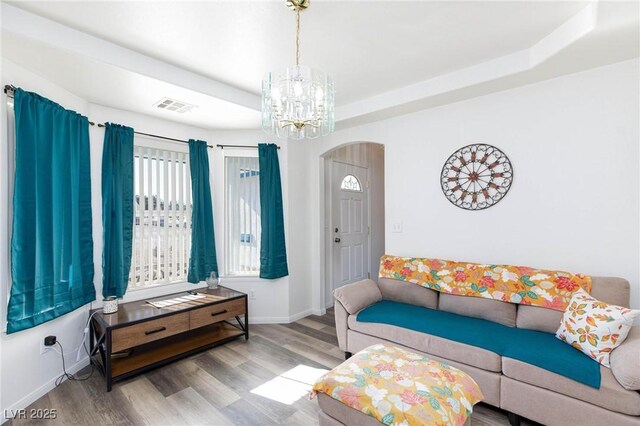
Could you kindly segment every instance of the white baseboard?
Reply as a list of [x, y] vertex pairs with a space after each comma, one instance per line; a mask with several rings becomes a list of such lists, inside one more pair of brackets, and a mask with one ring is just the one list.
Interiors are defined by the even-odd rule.
[[287, 317], [251, 317], [250, 315], [249, 322], [251, 324], [286, 324], [294, 322], [310, 315], [317, 315], [316, 310], [308, 309], [303, 311], [296, 314], [291, 315]]
[[[55, 383], [59, 376], [56, 376], [50, 380], [15, 403], [11, 406], [2, 409], [0, 416], [0, 424], [8, 420], [5, 416], [12, 412], [16, 412], [19, 410], [24, 409], [55, 388]], [[67, 369], [67, 373], [71, 374], [75, 374], [89, 364], [89, 360], [88, 356], [86, 356]]]
[[300, 319], [308, 316], [312, 314], [312, 309], [308, 309], [306, 310], [301, 312], [290, 316], [289, 319], [290, 319], [289, 322], [294, 322]]
[[291, 322], [289, 318], [291, 317], [250, 317], [249, 322], [251, 325], [256, 324], [285, 324]]

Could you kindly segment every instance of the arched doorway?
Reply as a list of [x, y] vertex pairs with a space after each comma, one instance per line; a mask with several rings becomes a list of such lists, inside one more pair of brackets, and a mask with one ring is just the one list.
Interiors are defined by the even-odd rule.
[[324, 253], [323, 307], [327, 308], [333, 305], [332, 290], [344, 285], [370, 277], [377, 278], [380, 258], [384, 253], [385, 244], [384, 193], [384, 145], [375, 143], [363, 142], [347, 144], [322, 154], [324, 161], [323, 185], [324, 191], [323, 227]]

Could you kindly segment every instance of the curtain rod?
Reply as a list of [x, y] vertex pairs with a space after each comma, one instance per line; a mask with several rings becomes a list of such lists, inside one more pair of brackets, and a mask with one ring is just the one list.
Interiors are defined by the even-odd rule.
[[[189, 143], [188, 141], [169, 137], [163, 136], [147, 133], [136, 131], [134, 129], [134, 133], [140, 135], [171, 141], [175, 142], [184, 143]], [[99, 122], [98, 127], [104, 128], [105, 126], [104, 124], [100, 123]], [[211, 145], [207, 145], [208, 148], [212, 148], [215, 146]]]
[[[215, 145], [219, 148], [223, 149], [226, 148], [246, 148], [257, 149], [258, 147], [259, 146], [251, 145], [232, 145], [220, 144]], [[278, 146], [277, 145], [277, 149], [279, 149], [282, 147]]]
[[[14, 96], [15, 86], [11, 85], [5, 85], [3, 90], [6, 95], [10, 98], [14, 98]], [[94, 122], [90, 121], [89, 120], [89, 124], [92, 126], [96, 125], [95, 124]]]
[[[134, 129], [134, 133], [140, 135], [182, 143], [188, 143], [188, 141], [174, 138], [168, 137], [147, 133], [136, 131]], [[234, 148], [252, 148], [256, 150], [257, 146], [249, 145], [225, 145], [219, 144], [215, 146], [224, 149], [225, 147]], [[4, 92], [8, 97], [13, 98], [14, 94], [15, 87], [12, 85], [4, 85]], [[100, 122], [97, 126], [101, 128], [106, 126]], [[94, 122], [88, 121], [91, 126], [97, 125]], [[214, 145], [207, 145], [208, 148], [214, 148]], [[280, 150], [280, 145], [276, 147]]]

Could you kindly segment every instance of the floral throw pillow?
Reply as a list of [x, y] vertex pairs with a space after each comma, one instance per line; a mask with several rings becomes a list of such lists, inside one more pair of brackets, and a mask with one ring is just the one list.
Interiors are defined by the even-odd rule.
[[640, 310], [634, 310], [601, 302], [594, 298], [581, 288], [573, 296], [564, 314], [559, 328], [556, 333], [556, 337], [586, 354], [606, 367], [610, 367], [609, 358], [612, 351], [624, 341], [636, 317], [640, 314]]

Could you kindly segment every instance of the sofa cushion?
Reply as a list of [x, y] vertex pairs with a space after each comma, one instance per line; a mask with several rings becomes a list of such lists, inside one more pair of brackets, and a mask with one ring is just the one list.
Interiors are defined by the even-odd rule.
[[358, 312], [357, 322], [381, 323], [401, 327], [488, 350], [501, 355], [521, 360], [544, 368], [596, 388], [600, 386], [600, 366], [586, 355], [563, 343], [552, 334], [509, 327], [489, 321], [421, 307], [384, 300]]
[[557, 330], [562, 320], [563, 312], [545, 308], [523, 305], [519, 305], [517, 311], [516, 327], [540, 331], [548, 333], [555, 333]]
[[630, 299], [630, 284], [626, 279], [614, 277], [592, 277], [592, 289], [590, 294], [597, 299], [607, 303], [625, 307], [629, 307]]
[[350, 315], [348, 321], [349, 329], [365, 334], [378, 337], [425, 353], [459, 362], [493, 372], [501, 372], [502, 358], [497, 354], [488, 350], [408, 329], [391, 325], [374, 323], [358, 322], [356, 315]]
[[379, 288], [382, 294], [383, 299], [434, 309], [438, 307], [438, 292], [412, 283], [386, 278], [379, 278], [378, 283]]
[[623, 344], [611, 352], [610, 359], [611, 371], [616, 379], [625, 389], [632, 390], [640, 390], [640, 326], [636, 326], [631, 328], [629, 333]]
[[443, 311], [450, 312], [465, 316], [479, 318], [491, 321], [512, 327], [516, 327], [516, 313], [517, 305], [512, 303], [504, 302], [498, 300], [486, 299], [475, 297], [469, 297], [461, 295], [453, 295], [442, 293], [439, 298], [438, 309]]
[[[549, 333], [555, 333], [559, 326], [563, 316], [563, 312], [541, 307], [522, 305], [518, 305], [517, 314], [516, 327], [541, 331]], [[597, 299], [607, 303], [627, 307], [629, 306], [629, 282], [621, 278], [609, 277], [592, 277], [592, 288], [591, 295]]]
[[353, 314], [368, 306], [380, 301], [383, 298], [377, 285], [372, 279], [367, 279], [354, 283], [345, 285], [333, 291], [334, 298], [339, 301], [349, 314]]
[[507, 357], [503, 357], [503, 374], [513, 379], [588, 402], [606, 409], [630, 415], [640, 416], [640, 393], [633, 391], [626, 390], [616, 381], [609, 368], [601, 367], [601, 384], [599, 390], [576, 382], [572, 380], [536, 366]]

